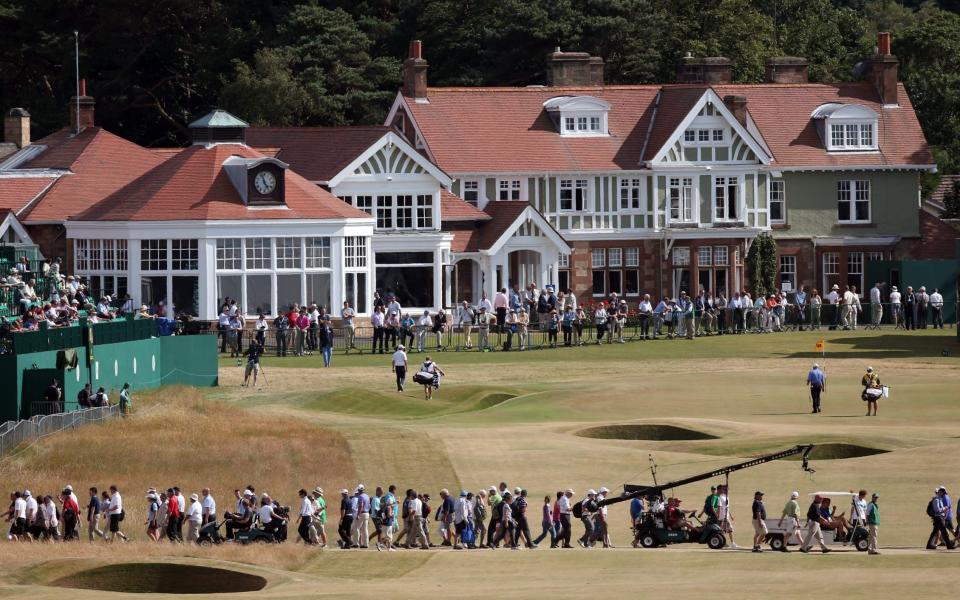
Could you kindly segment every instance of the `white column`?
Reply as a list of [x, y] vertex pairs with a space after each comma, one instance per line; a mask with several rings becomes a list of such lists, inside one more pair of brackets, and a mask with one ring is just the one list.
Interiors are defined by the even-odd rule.
[[[343, 249], [344, 237], [330, 237], [331, 268], [330, 285], [331, 304], [330, 311], [332, 315], [339, 317], [344, 299], [344, 283], [345, 273], [343, 259]], [[370, 260], [372, 263], [372, 256]]]
[[492, 301], [495, 295], [496, 285], [496, 268], [497, 262], [494, 256], [484, 256], [481, 260], [481, 268], [484, 274], [483, 285], [483, 291], [486, 292], [488, 298]]
[[140, 240], [130, 239], [127, 243], [128, 273], [128, 280], [127, 287], [132, 299], [138, 308], [142, 304], [140, 268]]
[[434, 265], [433, 274], [433, 286], [434, 310], [438, 310], [443, 306], [442, 263], [443, 256], [441, 248], [435, 248], [433, 254], [433, 261]]
[[454, 307], [453, 297], [454, 277], [454, 269], [453, 265], [444, 265], [443, 268], [446, 281], [444, 288], [444, 305], [447, 307]]
[[199, 318], [205, 320], [213, 320], [217, 319], [219, 311], [216, 306], [216, 239], [200, 239], [198, 249], [199, 255], [198, 308]]

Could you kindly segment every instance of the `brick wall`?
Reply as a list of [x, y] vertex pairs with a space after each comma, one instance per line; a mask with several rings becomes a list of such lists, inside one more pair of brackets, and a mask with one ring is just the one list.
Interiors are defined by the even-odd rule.
[[58, 257], [64, 260], [63, 272], [71, 273], [73, 269], [72, 252], [68, 252], [68, 246], [73, 247], [68, 243], [64, 226], [55, 224], [30, 225], [26, 224], [25, 228], [33, 241], [39, 248], [41, 253], [49, 262]]
[[960, 225], [955, 226], [942, 220], [923, 209], [919, 209], [920, 239], [903, 242], [898, 249], [897, 258], [924, 259], [955, 259], [955, 249], [956, 239], [960, 237]]

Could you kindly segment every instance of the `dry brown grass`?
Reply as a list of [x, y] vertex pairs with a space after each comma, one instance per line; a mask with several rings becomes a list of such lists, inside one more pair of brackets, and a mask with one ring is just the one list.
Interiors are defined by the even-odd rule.
[[295, 504], [297, 488], [319, 485], [330, 491], [356, 483], [356, 471], [346, 439], [340, 433], [301, 420], [253, 416], [241, 408], [203, 398], [195, 388], [173, 387], [137, 396], [137, 412], [130, 417], [51, 436], [39, 444], [0, 460], [0, 490], [29, 489], [36, 495], [53, 494], [70, 483], [84, 502], [87, 487], [117, 485], [125, 498], [126, 530], [137, 532], [145, 518], [145, 491], [151, 486], [159, 489], [177, 485], [188, 495], [209, 486], [218, 502], [218, 513], [234, 504], [232, 490], [250, 484], [287, 504]]

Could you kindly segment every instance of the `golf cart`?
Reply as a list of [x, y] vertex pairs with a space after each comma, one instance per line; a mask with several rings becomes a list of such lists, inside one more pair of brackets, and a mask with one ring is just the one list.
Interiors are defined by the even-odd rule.
[[[845, 535], [840, 535], [837, 530], [829, 529], [821, 529], [826, 546], [836, 545], [841, 546], [851, 545], [859, 551], [864, 552], [868, 550], [868, 532], [861, 522], [856, 524], [851, 523]], [[807, 520], [803, 519], [800, 523], [801, 529], [797, 532], [788, 536], [788, 528], [779, 524], [780, 519], [768, 519], [766, 521], [768, 532], [765, 540], [773, 550], [780, 551], [791, 545], [798, 546], [802, 544], [802, 537], [806, 534]], [[850, 514], [852, 518], [856, 513], [856, 508], [854, 504], [858, 494], [851, 492], [813, 492], [808, 496], [834, 499], [839, 498], [850, 498]]]
[[199, 531], [197, 542], [198, 545], [206, 547], [214, 545], [221, 545], [226, 539], [221, 535], [219, 530], [226, 521], [220, 521], [219, 523], [214, 520], [202, 526]]
[[680, 543], [694, 543], [705, 544], [711, 549], [717, 550], [723, 548], [726, 544], [726, 539], [719, 525], [710, 521], [705, 524], [691, 514], [689, 518], [695, 521], [694, 529], [679, 528], [675, 529], [666, 527], [665, 523], [659, 515], [647, 514], [639, 527], [635, 529], [640, 545], [646, 548], [651, 548]]

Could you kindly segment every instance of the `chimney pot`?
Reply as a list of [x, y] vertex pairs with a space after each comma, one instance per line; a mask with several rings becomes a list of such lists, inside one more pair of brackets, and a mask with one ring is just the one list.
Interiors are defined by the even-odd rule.
[[85, 78], [80, 80], [79, 92], [80, 96], [86, 96], [86, 82]]
[[889, 32], [877, 32], [877, 53], [880, 55], [891, 55], [891, 37]]
[[422, 59], [422, 40], [414, 40], [410, 42], [409, 54], [409, 58]]
[[71, 129], [74, 133], [78, 133], [87, 128], [95, 127], [95, 117], [94, 113], [95, 101], [93, 97], [86, 95], [86, 89], [85, 80], [81, 80], [81, 95], [72, 97], [69, 104], [69, 116]]
[[4, 122], [4, 141], [15, 145], [19, 150], [30, 144], [30, 115], [24, 108], [13, 108], [5, 115]]

